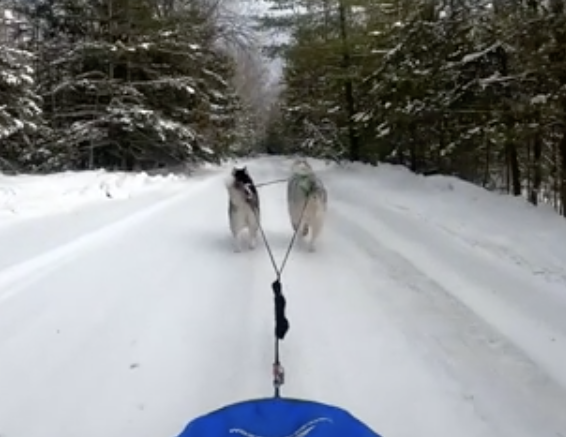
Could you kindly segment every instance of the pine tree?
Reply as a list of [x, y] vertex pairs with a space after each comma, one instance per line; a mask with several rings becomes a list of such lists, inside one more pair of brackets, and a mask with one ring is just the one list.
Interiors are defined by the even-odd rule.
[[36, 26], [31, 46], [38, 47], [38, 79], [45, 119], [53, 129], [47, 148], [57, 159], [50, 162], [51, 168], [90, 168], [99, 167], [129, 169], [173, 165], [186, 162], [217, 161], [230, 154], [235, 124], [240, 115], [241, 105], [230, 78], [234, 75], [234, 60], [216, 48], [216, 27], [198, 3], [174, 4], [152, 0], [98, 0], [45, 0], [24, 8], [30, 20]]
[[44, 128], [42, 121], [41, 99], [35, 91], [34, 54], [24, 47], [17, 34], [13, 32], [14, 25], [21, 24], [17, 14], [6, 5], [2, 5], [0, 11], [2, 15], [1, 28], [3, 37], [0, 45], [0, 169], [11, 170], [32, 168], [39, 161], [45, 157], [44, 151], [37, 147], [35, 138]]
[[285, 24], [292, 37], [284, 51], [284, 90], [269, 135], [286, 139], [287, 151], [373, 162], [386, 161], [403, 164], [418, 172], [454, 174], [487, 187], [507, 190], [516, 195], [527, 195], [531, 202], [550, 201], [566, 215], [566, 153], [565, 104], [566, 18], [563, 1], [556, 0], [545, 6], [536, 2], [508, 6], [499, 1], [494, 9], [485, 4], [458, 1], [442, 4], [422, 0], [416, 3], [398, 0], [392, 2], [339, 0], [306, 0], [301, 3], [304, 11], [276, 24]]

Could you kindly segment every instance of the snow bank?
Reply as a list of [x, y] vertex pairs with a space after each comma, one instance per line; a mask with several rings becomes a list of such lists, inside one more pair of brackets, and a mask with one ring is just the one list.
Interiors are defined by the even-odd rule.
[[181, 188], [186, 178], [178, 175], [157, 175], [151, 176], [144, 172], [138, 173], [110, 172], [102, 171], [65, 172], [49, 175], [25, 175], [9, 176], [0, 174], [0, 222], [10, 221], [16, 219], [34, 217], [70, 211], [82, 206], [99, 202], [126, 199], [157, 190], [175, 190]]
[[[340, 176], [341, 183], [353, 190], [362, 190], [366, 195], [362, 201], [371, 201], [375, 192], [375, 198], [390, 208], [423, 220], [429, 225], [478, 250], [482, 250], [506, 259], [512, 265], [524, 268], [554, 284], [564, 284], [566, 273], [564, 262], [566, 258], [566, 220], [548, 205], [534, 206], [524, 198], [490, 191], [454, 177], [446, 176], [426, 176], [414, 174], [405, 167], [387, 164], [376, 166], [349, 163], [343, 166], [327, 166], [327, 170]], [[352, 178], [353, 172], [358, 177]]]

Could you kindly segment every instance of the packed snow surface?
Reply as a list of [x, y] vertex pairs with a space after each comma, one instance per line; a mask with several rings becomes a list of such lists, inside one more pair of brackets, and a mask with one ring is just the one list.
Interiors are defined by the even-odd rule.
[[182, 177], [171, 174], [167, 176], [150, 176], [145, 173], [135, 173], [96, 171], [87, 171], [79, 173], [65, 172], [47, 176], [13, 176], [0, 174], [0, 226], [10, 220], [15, 219], [44, 216], [50, 214], [75, 210], [79, 207], [96, 203], [108, 203], [108, 199], [119, 199], [132, 198], [149, 192], [164, 189], [169, 190], [183, 181]]
[[[520, 200], [491, 193], [449, 177], [418, 177], [399, 167], [335, 166], [317, 162], [315, 167], [329, 190], [329, 213], [318, 250], [312, 254], [297, 246], [282, 277], [291, 329], [280, 350], [287, 377], [283, 395], [332, 403], [347, 409], [385, 437], [566, 437], [566, 222], [548, 209], [532, 207]], [[228, 403], [272, 394], [273, 304], [270, 283], [276, 278], [263, 246], [251, 252], [233, 253], [228, 229], [225, 167], [190, 178], [162, 178], [152, 190], [145, 175], [130, 179], [93, 173], [17, 179], [3, 195], [0, 238], [0, 435], [4, 437], [174, 437], [191, 418]], [[260, 188], [263, 226], [278, 260], [282, 259], [291, 235], [282, 183]], [[286, 177], [291, 161], [279, 158], [263, 158], [250, 161], [247, 166], [257, 183]], [[10, 216], [5, 206], [11, 199], [14, 212]]]

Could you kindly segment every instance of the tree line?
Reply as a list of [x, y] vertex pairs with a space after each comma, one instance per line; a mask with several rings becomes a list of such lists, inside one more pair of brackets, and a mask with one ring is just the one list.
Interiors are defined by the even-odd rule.
[[127, 170], [156, 168], [194, 162], [216, 162], [247, 149], [258, 133], [257, 108], [239, 91], [246, 83], [238, 80], [237, 61], [252, 43], [241, 29], [231, 31], [228, 20], [219, 20], [220, 2], [192, 0], [38, 0], [32, 1], [2, 1], [0, 11], [0, 170], [46, 172], [55, 170], [101, 168]]
[[283, 59], [282, 90], [277, 105], [273, 107], [265, 146], [286, 153], [298, 152], [337, 160], [346, 159], [373, 163], [388, 162], [403, 164], [417, 172], [451, 174], [489, 188], [526, 196], [531, 203], [550, 202], [566, 216], [566, 17], [563, 0], [551, 0], [547, 2], [510, 0], [479, 1], [453, 0], [441, 2], [426, 0], [272, 0], [272, 11], [259, 17], [262, 29], [272, 32], [283, 31], [290, 36], [283, 43], [270, 45], [267, 49]]

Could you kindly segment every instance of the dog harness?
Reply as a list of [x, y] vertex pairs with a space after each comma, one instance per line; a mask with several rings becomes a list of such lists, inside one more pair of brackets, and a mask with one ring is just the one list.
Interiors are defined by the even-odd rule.
[[307, 176], [299, 175], [301, 176], [297, 176], [298, 181], [297, 185], [301, 188], [305, 195], [307, 196], [313, 193], [315, 188], [315, 182], [311, 177]]

